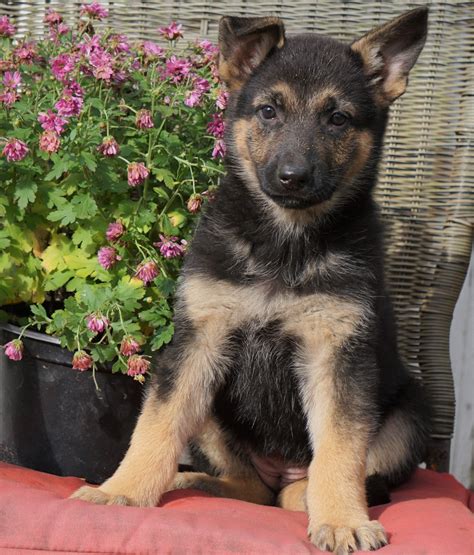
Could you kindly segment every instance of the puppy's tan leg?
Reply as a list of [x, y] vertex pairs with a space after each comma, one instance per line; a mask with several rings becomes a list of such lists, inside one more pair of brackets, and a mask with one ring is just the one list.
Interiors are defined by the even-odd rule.
[[238, 456], [228, 446], [229, 439], [214, 419], [209, 419], [201, 434], [194, 440], [218, 475], [217, 477], [200, 472], [184, 472], [176, 474], [172, 489], [183, 489], [190, 488], [205, 491], [217, 496], [237, 499], [254, 503], [268, 505], [274, 503], [275, 495], [261, 480], [254, 468], [244, 455]]
[[166, 393], [150, 389], [133, 435], [129, 450], [114, 475], [98, 488], [84, 487], [75, 492], [72, 497], [100, 504], [127, 504], [141, 506], [153, 506], [157, 504], [162, 494], [168, 490], [176, 472], [178, 459], [190, 437], [198, 432], [207, 418], [214, 396], [214, 392], [222, 377], [222, 365], [219, 358], [225, 330], [221, 322], [203, 322], [201, 329], [195, 332], [194, 340], [185, 347], [184, 354], [173, 348], [162, 355], [174, 376], [174, 381]]
[[314, 454], [309, 469], [306, 501], [309, 519], [309, 535], [313, 543], [321, 550], [334, 551], [340, 555], [359, 549], [367, 550], [376, 549], [388, 543], [383, 528], [378, 522], [369, 520], [365, 486], [366, 460], [372, 425], [376, 418], [373, 414], [371, 402], [372, 397], [371, 384], [363, 376], [376, 374], [374, 355], [357, 336], [359, 329], [364, 329], [363, 309], [355, 304], [345, 300], [332, 299], [326, 306], [317, 311], [309, 307], [300, 320], [300, 334], [303, 340], [300, 353], [299, 372], [302, 382], [303, 405], [307, 416], [312, 448]]
[[307, 491], [308, 479], [303, 479], [292, 483], [284, 487], [279, 494], [277, 502], [277, 505], [285, 509], [293, 511], [307, 511], [306, 495]]

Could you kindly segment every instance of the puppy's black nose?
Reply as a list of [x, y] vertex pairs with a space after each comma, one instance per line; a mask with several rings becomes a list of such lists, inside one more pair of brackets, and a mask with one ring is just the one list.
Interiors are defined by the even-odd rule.
[[288, 189], [295, 189], [302, 188], [308, 181], [310, 172], [308, 168], [304, 166], [300, 166], [285, 164], [279, 170], [278, 175], [281, 185]]

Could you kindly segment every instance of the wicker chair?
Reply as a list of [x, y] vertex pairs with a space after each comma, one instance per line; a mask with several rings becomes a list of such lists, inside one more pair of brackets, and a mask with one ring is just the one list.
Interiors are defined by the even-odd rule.
[[[411, 371], [421, 376], [434, 401], [433, 442], [428, 465], [439, 470], [448, 470], [450, 441], [453, 432], [455, 412], [454, 387], [449, 354], [449, 332], [452, 314], [469, 262], [473, 237], [474, 171], [472, 146], [474, 139], [474, 65], [472, 55], [474, 48], [473, 3], [455, 0], [448, 2], [430, 2], [430, 29], [427, 44], [413, 72], [407, 93], [393, 106], [385, 144], [385, 156], [381, 167], [377, 195], [387, 226], [387, 272], [398, 318], [400, 350]], [[254, 4], [243, 0], [201, 1], [101, 0], [110, 10], [109, 24], [133, 38], [157, 40], [156, 28], [173, 19], [183, 23], [188, 38], [200, 36], [215, 39], [220, 15], [277, 15], [283, 18], [289, 32], [313, 31], [330, 35], [348, 41], [377, 24], [417, 5], [403, 0], [362, 2], [352, 1], [263, 0]], [[65, 2], [15, 2], [0, 0], [0, 14], [14, 15], [20, 32], [39, 35], [44, 31], [42, 20], [46, 7], [58, 8], [72, 22], [78, 15], [81, 2], [69, 0]]]

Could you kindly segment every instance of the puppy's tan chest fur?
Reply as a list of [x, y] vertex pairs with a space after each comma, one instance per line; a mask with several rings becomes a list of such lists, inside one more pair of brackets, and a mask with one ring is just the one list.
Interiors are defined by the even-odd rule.
[[277, 320], [281, 323], [283, 330], [296, 337], [302, 339], [304, 344], [314, 345], [321, 339], [335, 344], [339, 343], [352, 334], [360, 326], [364, 325], [365, 308], [362, 303], [323, 293], [315, 293], [307, 295], [298, 295], [290, 289], [274, 294], [266, 283], [248, 286], [236, 285], [229, 282], [205, 277], [192, 276], [185, 279], [180, 286], [180, 297], [179, 310], [184, 310], [197, 330], [218, 326], [222, 335], [243, 325], [260, 327], [269, 322]]

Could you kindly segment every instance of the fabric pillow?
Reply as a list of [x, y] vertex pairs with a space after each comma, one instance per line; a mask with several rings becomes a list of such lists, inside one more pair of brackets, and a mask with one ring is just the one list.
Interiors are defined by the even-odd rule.
[[[0, 463], [0, 553], [85, 553], [89, 555], [110, 553], [127, 554], [187, 554], [202, 553], [207, 555], [239, 553], [264, 555], [320, 553], [306, 537], [307, 516], [303, 513], [294, 513], [277, 508], [260, 506], [235, 500], [214, 498], [191, 490], [168, 493], [158, 508], [146, 508], [98, 506], [66, 498], [83, 483], [79, 478], [59, 477]], [[393, 492], [391, 504], [371, 508], [371, 518], [379, 518], [389, 535], [390, 544], [380, 551], [380, 555], [474, 555], [474, 517], [468, 507], [470, 493], [450, 475], [419, 469], [410, 482]]]

